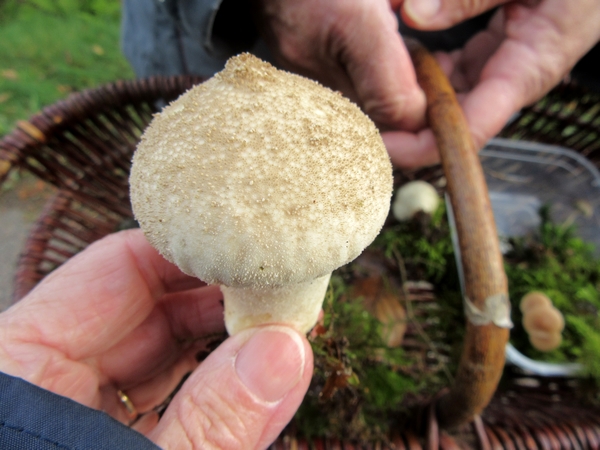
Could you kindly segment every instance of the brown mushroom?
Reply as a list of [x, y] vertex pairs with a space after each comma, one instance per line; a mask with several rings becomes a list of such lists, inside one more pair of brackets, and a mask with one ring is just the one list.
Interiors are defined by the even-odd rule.
[[562, 337], [561, 333], [564, 328], [564, 319], [562, 313], [556, 308], [552, 304], [551, 300], [544, 294], [540, 292], [531, 292], [524, 297], [521, 302], [520, 307], [523, 313], [522, 325], [528, 334], [530, 342], [534, 348], [544, 352], [553, 350], [559, 347], [562, 341]]
[[532, 291], [522, 297], [520, 304], [520, 309], [523, 314], [525, 314], [530, 310], [537, 308], [539, 306], [552, 306], [552, 302], [548, 296], [542, 292], [536, 291]]

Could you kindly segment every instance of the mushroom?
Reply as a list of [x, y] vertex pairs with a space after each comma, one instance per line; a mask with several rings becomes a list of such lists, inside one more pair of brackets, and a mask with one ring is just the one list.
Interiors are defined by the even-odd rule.
[[220, 284], [224, 297], [226, 327], [230, 334], [265, 323], [286, 323], [305, 333], [316, 323], [332, 271], [356, 258], [380, 231], [389, 210], [392, 187], [392, 167], [376, 126], [359, 108], [341, 95], [305, 78], [282, 71], [248, 54], [242, 54], [229, 60], [224, 70], [186, 93], [158, 114], [144, 133], [133, 158], [130, 180], [131, 201], [136, 218], [151, 244], [167, 259], [178, 265], [182, 271], [211, 284]]
[[397, 190], [392, 207], [392, 212], [395, 218], [399, 221], [406, 221], [412, 219], [417, 212], [421, 211], [427, 214], [431, 214], [437, 209], [439, 202], [439, 197], [435, 188], [430, 184], [421, 180], [417, 180], [406, 183]]
[[529, 335], [529, 340], [532, 346], [536, 349], [542, 352], [548, 352], [553, 350], [559, 347], [562, 342], [562, 337], [561, 333], [552, 333], [534, 332]]
[[538, 292], [531, 292], [524, 297], [521, 301], [520, 308], [523, 313], [523, 326], [529, 336], [529, 340], [533, 347], [541, 351], [551, 351], [558, 347], [562, 341], [562, 331], [565, 325], [563, 315], [558, 309], [553, 306], [551, 301], [545, 294]]
[[548, 296], [541, 292], [537, 291], [532, 291], [522, 297], [520, 304], [520, 308], [521, 312], [525, 315], [529, 311], [535, 309], [539, 307], [552, 307], [552, 302]]

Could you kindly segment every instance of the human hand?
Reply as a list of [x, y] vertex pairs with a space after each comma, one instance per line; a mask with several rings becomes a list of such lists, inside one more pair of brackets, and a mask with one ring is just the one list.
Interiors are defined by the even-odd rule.
[[425, 97], [417, 84], [411, 60], [398, 32], [398, 23], [388, 0], [255, 0], [258, 25], [277, 62], [286, 69], [312, 78], [333, 89], [338, 90], [357, 103], [381, 129], [417, 130], [424, 125]]
[[[482, 1], [450, 0], [433, 1], [419, 0], [392, 0], [392, 7], [401, 9], [403, 19], [410, 26], [424, 30], [437, 30], [447, 28], [501, 4], [486, 30], [477, 34], [461, 49], [447, 54], [438, 52], [437, 58], [456, 90], [474, 139], [476, 148], [480, 148], [502, 129], [512, 115], [540, 98], [565, 77], [575, 64], [600, 38], [600, 3], [595, 0], [580, 0], [576, 2], [566, 2], [559, 0], [538, 0], [526, 1], [486, 0]], [[383, 133], [383, 137], [393, 162], [401, 166], [418, 166], [436, 162], [439, 158], [431, 130], [423, 129], [416, 133], [401, 131]], [[437, 3], [441, 6], [436, 14], [431, 8]]]
[[[224, 329], [220, 289], [183, 274], [173, 265], [165, 260], [148, 244], [140, 230], [131, 230], [112, 235], [94, 244], [51, 274], [25, 298], [0, 315], [0, 371], [26, 380], [41, 387], [107, 413], [124, 423], [131, 419], [116, 392], [124, 391], [142, 417], [133, 426], [164, 449], [215, 448], [264, 448], [273, 441], [292, 417], [307, 390], [312, 372], [312, 354], [306, 338], [284, 325], [247, 330], [227, 339], [198, 366], [195, 355], [204, 347], [200, 337], [222, 333]], [[175, 396], [160, 420], [153, 408], [164, 401], [188, 371], [192, 373]]]

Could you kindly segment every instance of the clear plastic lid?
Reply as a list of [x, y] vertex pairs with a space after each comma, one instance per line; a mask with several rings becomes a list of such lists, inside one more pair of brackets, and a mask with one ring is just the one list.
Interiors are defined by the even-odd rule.
[[498, 230], [500, 237], [522, 236], [537, 229], [540, 223], [539, 209], [546, 204], [550, 207], [551, 217], [555, 223], [575, 226], [577, 235], [585, 241], [595, 245], [597, 253], [600, 253], [600, 173], [591, 162], [579, 154], [566, 148], [527, 142], [502, 139], [492, 139], [480, 153], [480, 157], [486, 180]]

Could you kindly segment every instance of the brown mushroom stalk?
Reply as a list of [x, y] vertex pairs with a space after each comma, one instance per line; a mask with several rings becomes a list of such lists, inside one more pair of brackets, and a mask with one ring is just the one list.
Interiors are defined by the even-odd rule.
[[220, 284], [224, 295], [226, 327], [230, 333], [265, 323], [286, 323], [306, 333], [316, 322], [332, 271], [357, 257], [379, 232], [388, 214], [392, 189], [392, 169], [384, 144], [374, 124], [358, 107], [340, 95], [308, 79], [281, 71], [247, 53], [230, 59], [223, 71], [186, 93], [156, 116], [144, 134], [134, 156], [130, 180], [133, 211], [150, 243], [185, 272], [211, 284]]

